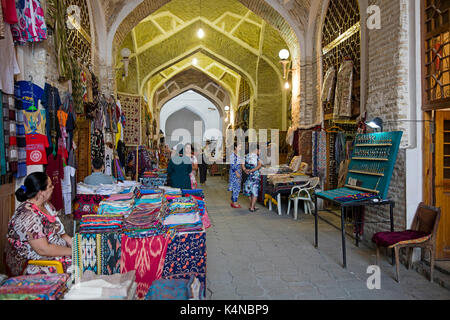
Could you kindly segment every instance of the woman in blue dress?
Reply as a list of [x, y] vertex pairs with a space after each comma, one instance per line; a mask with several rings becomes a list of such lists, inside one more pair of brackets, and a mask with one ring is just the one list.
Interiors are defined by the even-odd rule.
[[249, 196], [250, 200], [250, 206], [249, 211], [254, 212], [260, 208], [255, 207], [256, 201], [259, 193], [260, 181], [260, 173], [259, 169], [262, 167], [262, 163], [259, 157], [259, 149], [257, 146], [255, 149], [250, 151], [250, 153], [246, 155], [245, 160], [245, 165], [244, 172], [248, 175], [247, 179], [244, 184], [244, 188], [243, 193], [245, 196]]
[[242, 145], [235, 143], [233, 152], [230, 156], [230, 161], [229, 182], [228, 191], [232, 191], [231, 202], [231, 207], [236, 208], [241, 208], [241, 206], [237, 203], [239, 195], [241, 189], [242, 169], [241, 167], [243, 167], [241, 159], [238, 155]]

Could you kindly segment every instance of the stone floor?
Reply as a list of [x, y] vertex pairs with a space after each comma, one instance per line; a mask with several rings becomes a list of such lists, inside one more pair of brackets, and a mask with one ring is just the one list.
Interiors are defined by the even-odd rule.
[[347, 242], [347, 269], [342, 268], [340, 231], [324, 222], [319, 223], [319, 249], [314, 248], [314, 216], [299, 214], [300, 219], [296, 221], [289, 215], [280, 216], [258, 204], [260, 210], [255, 213], [248, 212], [248, 198], [240, 196], [241, 209], [231, 209], [229, 199], [231, 194], [226, 191], [226, 183], [218, 177], [209, 177], [204, 188], [209, 216], [213, 226], [207, 230], [207, 298], [214, 300], [287, 300], [291, 299], [302, 300], [344, 299], [369, 300], [390, 300], [394, 299], [411, 300], [450, 299], [450, 291], [435, 283], [431, 283], [421, 274], [413, 270], [408, 270], [402, 265], [400, 269], [401, 284], [394, 281], [395, 267], [391, 266], [387, 257], [383, 258], [381, 264], [381, 289], [368, 290], [366, 282], [369, 276], [367, 272], [368, 266], [375, 264], [375, 251], [364, 246], [356, 247], [350, 238]]

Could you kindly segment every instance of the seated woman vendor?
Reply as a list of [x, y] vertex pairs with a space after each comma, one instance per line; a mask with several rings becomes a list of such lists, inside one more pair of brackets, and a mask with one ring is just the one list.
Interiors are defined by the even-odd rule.
[[27, 260], [57, 260], [61, 262], [65, 273], [72, 264], [72, 238], [66, 234], [63, 225], [57, 216], [54, 208], [49, 201], [52, 195], [53, 187], [51, 179], [44, 172], [35, 172], [26, 177], [24, 184], [15, 192], [16, 198], [21, 203], [17, 208], [8, 225], [7, 243], [5, 248], [7, 273], [11, 276], [15, 276], [23, 274], [47, 274], [56, 273], [56, 268], [52, 266], [45, 266], [27, 265]]
[[112, 176], [107, 175], [103, 173], [104, 171], [104, 164], [103, 159], [99, 158], [95, 158], [92, 163], [93, 173], [85, 178], [84, 181], [85, 184], [92, 185], [109, 184], [113, 184], [114, 180]]

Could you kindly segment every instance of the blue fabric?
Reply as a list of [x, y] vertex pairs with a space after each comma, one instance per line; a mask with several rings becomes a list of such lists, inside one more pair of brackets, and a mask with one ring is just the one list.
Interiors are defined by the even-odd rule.
[[32, 105], [38, 107], [38, 101], [41, 100], [44, 92], [44, 90], [38, 86], [27, 81], [19, 81], [15, 83], [15, 91], [14, 93], [17, 98], [21, 100], [22, 103], [17, 105], [19, 108], [19, 106], [24, 110], [28, 110]]
[[189, 298], [188, 280], [180, 279], [158, 279], [153, 282], [144, 300], [188, 300]]

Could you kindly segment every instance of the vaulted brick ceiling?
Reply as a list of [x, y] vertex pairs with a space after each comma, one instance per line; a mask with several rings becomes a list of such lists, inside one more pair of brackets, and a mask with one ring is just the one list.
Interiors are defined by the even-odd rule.
[[[234, 91], [239, 83], [239, 77], [244, 77], [256, 86], [257, 81], [268, 82], [278, 89], [281, 78], [281, 69], [278, 56], [279, 50], [288, 46], [279, 31], [252, 11], [264, 11], [271, 23], [275, 24], [281, 29], [286, 22], [273, 10], [262, 1], [241, 0], [242, 4], [236, 0], [156, 0], [152, 1], [144, 1], [121, 23], [115, 41], [121, 41], [116, 51], [116, 61], [120, 61], [120, 48], [131, 48], [132, 54], [129, 67], [130, 75], [126, 81], [121, 81], [119, 72], [116, 77], [118, 90], [122, 92], [142, 93], [149, 82], [153, 86], [158, 83], [157, 78], [160, 73], [171, 73], [164, 70], [170, 69], [181, 61], [189, 60], [199, 52], [210, 57], [209, 65], [205, 65], [201, 69], [209, 71], [211, 76], [220, 82], [228, 80], [228, 87]], [[267, 75], [268, 79], [258, 79], [258, 68], [261, 64], [273, 70], [262, 73]], [[116, 7], [110, 5], [108, 10], [111, 15], [117, 14], [118, 8], [123, 5], [123, 1], [115, 0]], [[144, 6], [151, 6], [158, 9], [148, 16], [143, 17]], [[206, 33], [204, 39], [199, 39], [195, 33], [200, 26]], [[139, 24], [129, 25], [131, 20], [141, 19]], [[131, 27], [130, 31], [124, 36], [124, 31]], [[120, 62], [116, 66], [120, 68]]]

